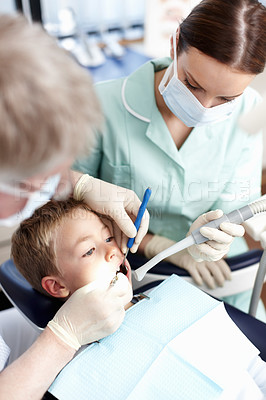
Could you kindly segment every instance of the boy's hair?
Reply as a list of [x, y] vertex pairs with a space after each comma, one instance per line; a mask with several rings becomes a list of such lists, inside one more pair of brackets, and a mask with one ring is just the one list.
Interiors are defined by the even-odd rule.
[[55, 251], [55, 243], [56, 231], [65, 216], [72, 216], [76, 209], [81, 209], [93, 212], [85, 203], [71, 199], [60, 201], [51, 200], [43, 206], [36, 210], [32, 216], [21, 223], [19, 227], [14, 233], [12, 237], [11, 251], [11, 255], [17, 268], [20, 272], [27, 280], [33, 288], [47, 295], [47, 292], [42, 288], [41, 281], [43, 277], [50, 275], [60, 276], [61, 275], [57, 265], [57, 261]]
[[69, 158], [74, 158], [83, 150], [87, 152], [94, 136], [93, 129], [99, 127], [102, 116], [97, 98], [88, 71], [78, 65], [68, 53], [57, 45], [55, 39], [51, 37], [45, 32], [40, 24], [29, 24], [23, 16], [0, 15], [0, 134], [0, 172], [3, 179], [9, 178], [22, 179], [52, 169]]

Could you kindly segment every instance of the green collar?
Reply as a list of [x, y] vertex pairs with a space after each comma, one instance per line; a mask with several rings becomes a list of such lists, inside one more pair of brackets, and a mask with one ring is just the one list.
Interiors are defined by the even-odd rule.
[[127, 110], [129, 112], [137, 118], [145, 122], [149, 123], [151, 120], [152, 111], [154, 107], [155, 103], [154, 82], [154, 73], [169, 66], [171, 62], [171, 58], [163, 58], [152, 60], [148, 62], [143, 65], [128, 77], [124, 81], [122, 87], [121, 93], [122, 99], [123, 104]]

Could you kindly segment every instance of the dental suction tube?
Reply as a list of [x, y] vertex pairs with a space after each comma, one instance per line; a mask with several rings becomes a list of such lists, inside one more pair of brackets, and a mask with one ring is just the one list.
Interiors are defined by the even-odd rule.
[[210, 222], [191, 232], [189, 236], [182, 240], [176, 243], [158, 254], [142, 266], [133, 272], [133, 274], [137, 281], [141, 281], [144, 277], [147, 272], [158, 263], [164, 259], [194, 244], [200, 244], [208, 241], [209, 239], [204, 236], [200, 233], [200, 228], [207, 227], [219, 229], [222, 222], [228, 222], [237, 224], [241, 224], [245, 221], [252, 217], [256, 214], [266, 211], [266, 198], [255, 202], [226, 214], [219, 218]]

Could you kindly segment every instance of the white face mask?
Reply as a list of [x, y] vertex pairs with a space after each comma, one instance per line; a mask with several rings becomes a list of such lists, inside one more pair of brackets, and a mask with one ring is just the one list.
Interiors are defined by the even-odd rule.
[[17, 225], [24, 220], [30, 217], [33, 213], [35, 209], [40, 207], [46, 203], [52, 198], [61, 179], [61, 175], [57, 174], [48, 178], [44, 183], [40, 191], [30, 192], [23, 191], [20, 189], [4, 183], [0, 183], [0, 192], [6, 193], [12, 195], [16, 197], [21, 197], [29, 199], [23, 209], [16, 213], [6, 218], [0, 220], [0, 226], [11, 227]]
[[[238, 104], [240, 96], [238, 98], [226, 103], [210, 108], [204, 107], [185, 85], [179, 80], [177, 74], [176, 33], [173, 35], [174, 57], [174, 61], [167, 69], [159, 86], [159, 90], [166, 104], [173, 114], [183, 122], [186, 126], [191, 127], [201, 126], [217, 122], [224, 120], [230, 116]], [[172, 77], [166, 87], [165, 85], [172, 72]]]

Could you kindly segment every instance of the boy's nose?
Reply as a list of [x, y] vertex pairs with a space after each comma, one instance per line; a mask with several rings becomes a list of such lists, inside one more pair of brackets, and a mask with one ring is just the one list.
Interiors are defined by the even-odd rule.
[[105, 258], [107, 262], [111, 261], [111, 259], [117, 255], [117, 250], [116, 248], [112, 246], [108, 246], [108, 248], [106, 252]]

